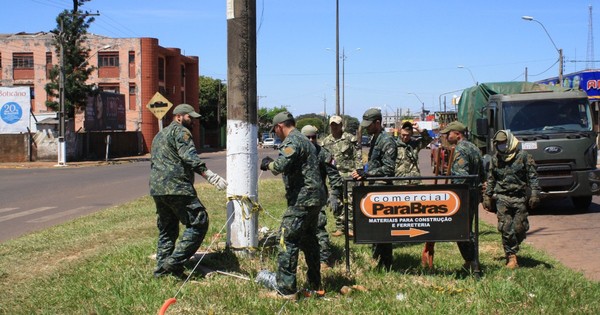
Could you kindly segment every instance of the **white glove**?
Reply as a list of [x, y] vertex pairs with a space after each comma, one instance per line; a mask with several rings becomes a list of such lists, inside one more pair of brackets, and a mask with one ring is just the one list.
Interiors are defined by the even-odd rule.
[[217, 174], [209, 170], [204, 171], [204, 176], [207, 181], [218, 189], [220, 190], [224, 190], [227, 188], [227, 184], [226, 180], [221, 177]]

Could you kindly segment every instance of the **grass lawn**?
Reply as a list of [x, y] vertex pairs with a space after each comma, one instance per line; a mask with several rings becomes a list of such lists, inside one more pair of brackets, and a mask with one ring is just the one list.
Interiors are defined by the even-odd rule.
[[[175, 296], [178, 302], [169, 308], [167, 314], [455, 314], [600, 314], [600, 283], [588, 281], [581, 274], [568, 269], [544, 253], [526, 245], [522, 247], [519, 258], [520, 268], [513, 271], [505, 268], [500, 236], [495, 228], [482, 223], [480, 227], [480, 254], [483, 276], [478, 280], [461, 270], [462, 259], [455, 243], [440, 243], [436, 244], [435, 269], [431, 271], [420, 267], [421, 244], [395, 244], [393, 271], [383, 272], [374, 269], [375, 263], [370, 257], [370, 246], [351, 244], [351, 272], [346, 274], [343, 250], [343, 237], [333, 238], [334, 252], [340, 263], [324, 273], [322, 283], [326, 293], [323, 298], [303, 298], [296, 302], [265, 298], [267, 291], [254, 282], [219, 274], [206, 277], [195, 273], [187, 283], [171, 277], [155, 279], [151, 276], [156, 262], [149, 257], [155, 252], [157, 233], [154, 203], [150, 197], [143, 197], [133, 202], [109, 209], [39, 232], [0, 244], [0, 314], [156, 314], [164, 301]], [[253, 278], [260, 269], [275, 270], [277, 248], [269, 245], [259, 246], [254, 256], [237, 256], [224, 249], [226, 212], [225, 194], [204, 183], [197, 186], [200, 198], [207, 208], [210, 216], [210, 229], [200, 250], [212, 252], [201, 263], [205, 266]], [[259, 181], [260, 201], [265, 210], [259, 217], [259, 228], [265, 227], [277, 231], [281, 214], [286, 205], [281, 179]], [[306, 267], [301, 255], [298, 276], [298, 286], [304, 285]], [[365, 290], [354, 290], [347, 294], [339, 293], [343, 286], [361, 285]], [[334, 228], [331, 215], [329, 227]]]

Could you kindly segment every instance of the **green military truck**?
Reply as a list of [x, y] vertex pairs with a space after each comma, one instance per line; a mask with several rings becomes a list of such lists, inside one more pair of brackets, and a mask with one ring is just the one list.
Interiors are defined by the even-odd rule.
[[463, 91], [458, 106], [458, 120], [465, 124], [470, 132], [469, 139], [480, 148], [484, 156], [488, 155], [484, 160], [489, 161], [489, 155], [494, 153], [491, 139], [497, 130], [508, 129], [519, 139], [521, 147], [532, 155], [535, 161], [543, 198], [570, 198], [576, 209], [584, 210], [589, 208], [593, 195], [600, 193], [600, 170], [596, 169], [597, 157], [596, 132], [593, 131], [590, 107], [587, 94], [583, 91], [527, 82], [501, 82], [497, 83], [483, 83]]

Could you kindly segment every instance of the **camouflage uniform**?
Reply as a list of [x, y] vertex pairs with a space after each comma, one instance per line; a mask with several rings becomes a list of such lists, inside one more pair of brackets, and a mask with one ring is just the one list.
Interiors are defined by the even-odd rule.
[[[484, 175], [482, 158], [480, 150], [472, 143], [465, 139], [458, 141], [454, 150], [454, 158], [451, 167], [451, 175], [462, 175], [478, 175], [480, 179]], [[469, 197], [470, 201], [469, 216], [469, 228], [471, 232], [474, 218], [476, 211], [478, 211], [479, 199], [481, 188], [481, 183], [479, 183], [479, 187], [472, 187]], [[465, 241], [457, 242], [459, 249], [464, 260], [468, 262], [474, 261], [475, 257], [475, 249], [474, 238], [469, 241]], [[463, 184], [467, 182], [467, 179], [453, 179], [452, 184]], [[476, 181], [472, 181], [471, 184], [474, 185]]]
[[[316, 144], [315, 145], [318, 153], [319, 167], [321, 178], [323, 182], [324, 190], [327, 191], [327, 187], [325, 185], [327, 179], [329, 179], [329, 185], [331, 190], [328, 194], [341, 198], [343, 187], [343, 181], [338, 170], [334, 164], [335, 161], [331, 153], [326, 149]], [[317, 236], [319, 241], [320, 251], [320, 261], [328, 264], [331, 256], [331, 251], [329, 239], [329, 235], [326, 229], [327, 222], [326, 205], [320, 208], [317, 230]]]
[[[395, 170], [395, 177], [420, 177], [421, 175], [419, 167], [418, 154], [421, 149], [425, 148], [428, 143], [432, 140], [426, 129], [421, 134], [422, 138], [417, 140], [412, 140], [406, 143], [399, 139], [397, 142], [397, 156]], [[403, 181], [402, 184], [417, 185], [422, 184], [421, 180], [411, 180], [407, 181]]]
[[530, 154], [523, 150], [517, 150], [515, 156], [508, 161], [506, 161], [497, 155], [493, 156], [489, 168], [487, 180], [486, 195], [496, 200], [498, 224], [498, 230], [502, 235], [502, 241], [504, 250], [507, 255], [516, 254], [519, 250], [519, 246], [526, 237], [526, 233], [529, 228], [527, 204], [527, 190], [536, 191], [540, 191], [534, 160]]
[[[322, 146], [331, 152], [334, 158], [335, 164], [342, 178], [348, 178], [354, 170], [363, 168], [362, 161], [362, 153], [356, 137], [344, 131], [339, 139], [335, 139], [331, 134], [324, 138], [322, 142]], [[340, 231], [345, 231], [345, 216], [343, 207], [336, 213], [334, 213], [336, 230]], [[348, 187], [348, 224], [349, 230], [353, 230], [352, 221], [353, 223], [353, 213], [351, 187]]]
[[[397, 145], [395, 140], [389, 135], [382, 131], [377, 137], [372, 138], [365, 172], [365, 176], [370, 177], [393, 177], [395, 172], [395, 166], [397, 155]], [[379, 260], [379, 267], [386, 267], [388, 270], [391, 266], [392, 260], [392, 243], [381, 243], [373, 245], [373, 258]], [[371, 184], [376, 185], [386, 184], [387, 183], [379, 181]]]
[[296, 292], [296, 274], [299, 250], [303, 251], [308, 269], [307, 278], [310, 288], [319, 289], [321, 277], [320, 272], [319, 246], [317, 238], [317, 226], [319, 211], [326, 197], [320, 172], [316, 149], [304, 135], [294, 128], [283, 141], [279, 148], [280, 154], [276, 160], [269, 164], [269, 169], [275, 174], [283, 173], [283, 179], [286, 191], [287, 209], [283, 215], [280, 232], [281, 238], [281, 245], [278, 257], [278, 269], [276, 274], [277, 290], [285, 296]]
[[[195, 253], [200, 246], [206, 234], [210, 222], [204, 206], [198, 198], [194, 185], [194, 172], [201, 174], [207, 170], [204, 162], [199, 158], [193, 142], [191, 132], [181, 124], [174, 121], [157, 134], [152, 142], [150, 184], [150, 194], [156, 203], [157, 225], [159, 232], [157, 248], [157, 268], [154, 273], [156, 277], [166, 273], [178, 273], [183, 272], [183, 263]], [[180, 241], [175, 246], [179, 233], [179, 222], [186, 226]]]

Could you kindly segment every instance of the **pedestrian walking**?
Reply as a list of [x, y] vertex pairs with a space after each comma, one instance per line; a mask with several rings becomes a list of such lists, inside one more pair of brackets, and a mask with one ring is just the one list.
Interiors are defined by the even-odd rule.
[[486, 210], [491, 210], [495, 201], [498, 223], [498, 230], [502, 236], [502, 243], [506, 258], [506, 267], [510, 269], [518, 268], [517, 254], [521, 243], [526, 237], [526, 233], [529, 229], [527, 205], [532, 209], [538, 206], [540, 189], [534, 160], [528, 152], [520, 149], [518, 140], [509, 130], [500, 130], [494, 135], [493, 146], [496, 151], [489, 166], [486, 188], [483, 199], [483, 205]]

